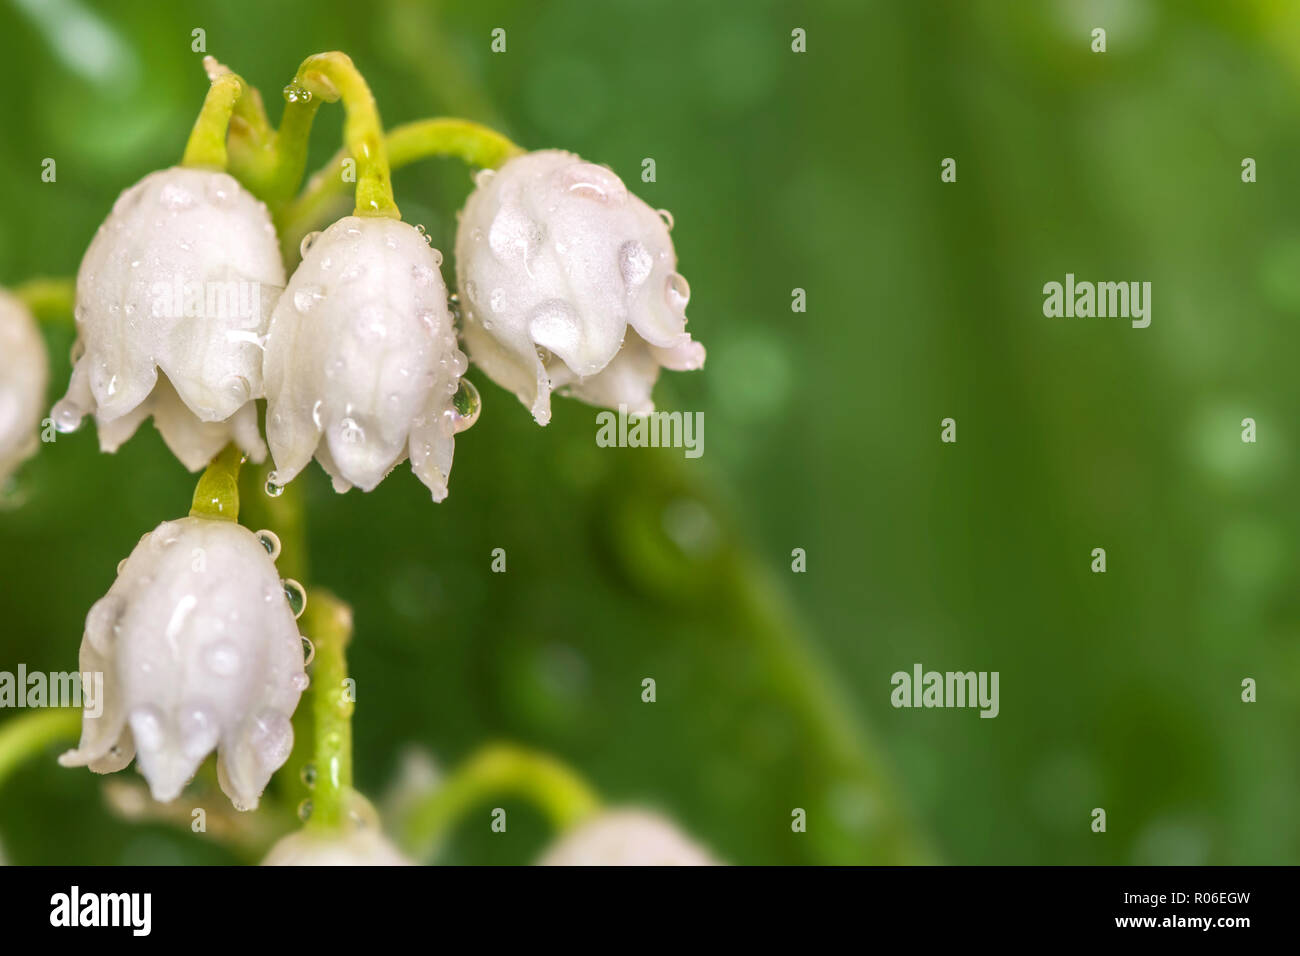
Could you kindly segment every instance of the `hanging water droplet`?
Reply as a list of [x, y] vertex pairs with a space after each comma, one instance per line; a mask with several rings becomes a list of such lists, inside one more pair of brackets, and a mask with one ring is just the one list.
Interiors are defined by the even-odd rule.
[[660, 209], [656, 211], [669, 231], [673, 230], [674, 222], [674, 216], [666, 209]]
[[310, 248], [317, 238], [321, 235], [321, 231], [313, 231], [305, 235], [300, 242], [300, 256], [305, 258]]
[[283, 92], [284, 99], [289, 103], [308, 103], [312, 100], [312, 95], [311, 91], [296, 83], [292, 83], [284, 87]]
[[304, 634], [301, 638], [303, 648], [304, 660], [304, 667], [310, 666], [314, 659], [315, 651], [314, 644]]
[[459, 433], [465, 431], [475, 423], [481, 410], [481, 400], [477, 389], [469, 379], [462, 379], [452, 400], [452, 417], [453, 433]]
[[314, 808], [311, 799], [305, 799], [297, 806], [297, 815], [304, 822], [310, 819]]
[[690, 287], [685, 277], [678, 273], [674, 272], [667, 277], [666, 284], [666, 297], [669, 303], [678, 311], [684, 310], [689, 301], [690, 293]]
[[256, 536], [269, 555], [272, 561], [275, 561], [281, 553], [281, 543], [277, 535], [271, 531], [263, 529], [256, 532]]
[[295, 291], [293, 298], [294, 307], [301, 313], [309, 312], [317, 302], [323, 298], [323, 294], [319, 288], [314, 286], [308, 286]]
[[116, 570], [117, 574], [121, 575], [127, 563], [128, 558], [123, 558], [117, 565]]
[[57, 431], [63, 433], [71, 433], [78, 429], [84, 417], [84, 412], [73, 402], [65, 398], [56, 403], [52, 411], [53, 422]]
[[303, 784], [309, 789], [314, 788], [318, 776], [316, 768], [314, 764], [308, 763], [301, 768], [300, 775]]
[[302, 585], [293, 579], [283, 579], [282, 584], [286, 599], [295, 618], [299, 618], [305, 609], [307, 599], [305, 590]]
[[280, 496], [283, 492], [283, 486], [278, 483], [278, 475], [273, 471], [268, 474], [265, 485], [265, 491], [267, 495], [274, 498]]
[[481, 169], [472, 175], [472, 179], [477, 188], [483, 188], [492, 180], [495, 175], [495, 170], [489, 169]]

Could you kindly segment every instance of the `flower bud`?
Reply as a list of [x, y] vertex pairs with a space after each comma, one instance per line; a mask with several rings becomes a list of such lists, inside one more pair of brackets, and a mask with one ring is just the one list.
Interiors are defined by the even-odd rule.
[[494, 381], [515, 393], [542, 425], [550, 420], [550, 393], [553, 389], [595, 405], [626, 405], [635, 414], [654, 410], [650, 393], [661, 367], [689, 371], [703, 366], [705, 351], [685, 330], [689, 286], [676, 269], [676, 257], [665, 219], [629, 191], [614, 172], [559, 150], [531, 152], [507, 161], [498, 172], [482, 171], [461, 215], [456, 247], [458, 277], [463, 303], [465, 345], [470, 357]]
[[719, 865], [717, 860], [682, 833], [672, 822], [657, 814], [637, 809], [617, 809], [602, 812], [561, 836], [539, 861], [537, 865], [558, 866], [704, 866]]
[[48, 363], [44, 341], [33, 317], [24, 304], [14, 296], [0, 289], [0, 483], [4, 482], [16, 468], [36, 450], [48, 376]]
[[335, 835], [319, 833], [310, 829], [305, 829], [290, 834], [277, 842], [262, 862], [263, 866], [408, 866], [415, 865], [401, 854], [381, 833], [371, 830], [358, 830], [350, 833]]
[[76, 316], [79, 349], [67, 393], [52, 412], [56, 428], [72, 432], [88, 412], [97, 419], [102, 450], [114, 452], [150, 414], [172, 452], [191, 470], [201, 469], [228, 441], [235, 441], [256, 461], [265, 455], [252, 400], [263, 395], [261, 346], [272, 306], [285, 282], [277, 238], [266, 208], [225, 172], [178, 167], [152, 173], [122, 194], [92, 241], [78, 272]]
[[413, 470], [439, 501], [446, 496], [456, 433], [473, 424], [479, 401], [471, 383], [460, 381], [468, 362], [458, 347], [440, 269], [441, 257], [416, 228], [395, 219], [349, 217], [340, 220], [312, 240], [273, 313], [266, 346], [267, 437], [276, 467], [274, 480], [282, 485], [297, 475], [314, 455], [342, 493], [354, 485], [369, 492], [409, 454]]
[[272, 557], [279, 544], [267, 531], [256, 534], [233, 522], [192, 516], [164, 523], [144, 537], [119, 568], [117, 580], [88, 613], [80, 654], [80, 671], [103, 674], [103, 700], [86, 702], [80, 745], [59, 758], [63, 766], [87, 766], [100, 774], [123, 769], [135, 756], [156, 800], [167, 802], [177, 797], [209, 752], [217, 749], [219, 784], [238, 809], [254, 809], [272, 773], [288, 759], [294, 741], [290, 718], [307, 683], [301, 637]]

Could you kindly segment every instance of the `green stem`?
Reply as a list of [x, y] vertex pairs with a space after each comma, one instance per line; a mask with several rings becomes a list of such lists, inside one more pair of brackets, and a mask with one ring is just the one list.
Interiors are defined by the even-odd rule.
[[76, 708], [61, 708], [36, 711], [6, 721], [0, 728], [0, 785], [17, 766], [42, 752], [53, 743], [62, 740], [76, 740], [80, 732], [82, 712]]
[[[386, 147], [390, 169], [397, 169], [421, 159], [439, 157], [455, 157], [474, 167], [497, 168], [510, 158], [523, 152], [519, 146], [490, 128], [467, 120], [451, 118], [436, 118], [418, 121], [393, 128], [386, 136]], [[344, 162], [353, 155], [346, 146], [312, 176], [303, 192], [285, 211], [280, 222], [286, 255], [295, 253], [302, 237], [323, 223], [337, 198], [345, 193], [347, 185], [342, 175]]]
[[49, 323], [65, 323], [72, 317], [75, 300], [75, 280], [68, 277], [42, 277], [29, 280], [16, 287], [13, 292], [26, 306], [39, 321]]
[[211, 82], [199, 115], [194, 125], [181, 161], [182, 166], [194, 168], [212, 168], [225, 170], [228, 158], [226, 140], [236, 102], [241, 98], [244, 88], [243, 80], [231, 72], [214, 72], [211, 76]]
[[400, 219], [400, 213], [393, 197], [385, 140], [376, 102], [368, 85], [349, 57], [340, 51], [311, 55], [300, 67], [290, 90], [301, 89], [328, 102], [342, 101], [346, 112], [344, 138], [348, 148], [357, 161], [355, 216], [379, 216]]
[[228, 445], [213, 459], [199, 479], [193, 498], [190, 516], [224, 520], [237, 521], [239, 509], [238, 475], [244, 459], [242, 451], [232, 443]]
[[600, 806], [599, 798], [589, 785], [573, 771], [551, 756], [508, 744], [491, 744], [483, 748], [464, 763], [429, 796], [416, 804], [401, 823], [405, 840], [426, 855], [431, 855], [443, 838], [467, 811], [491, 799], [506, 795], [516, 795], [528, 799], [544, 813], [554, 828], [560, 831], [567, 830], [596, 812]]
[[352, 635], [352, 615], [349, 607], [326, 591], [318, 590], [311, 595], [308, 629], [315, 648], [315, 663], [312, 678], [312, 711], [314, 719], [315, 757], [316, 773], [309, 826], [323, 830], [338, 830], [347, 820], [352, 784], [352, 740], [351, 719], [355, 706], [347, 680], [346, 647]]

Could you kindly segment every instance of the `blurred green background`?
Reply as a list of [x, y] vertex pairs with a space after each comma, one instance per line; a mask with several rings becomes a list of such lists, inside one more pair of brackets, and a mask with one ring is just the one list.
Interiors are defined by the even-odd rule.
[[[306, 472], [312, 586], [326, 585], [355, 606], [356, 783], [378, 801], [414, 746], [448, 770], [484, 742], [507, 738], [550, 752], [580, 770], [613, 802], [657, 806], [729, 862], [1295, 863], [1300, 856], [1300, 652], [1296, 639], [1296, 317], [1300, 302], [1300, 207], [1286, 183], [1300, 149], [1300, 5], [1280, 2], [729, 2], [471, 2], [158, 3], [13, 0], [0, 4], [0, 80], [6, 93], [0, 147], [0, 283], [71, 273], [116, 194], [149, 171], [177, 162], [206, 86], [190, 31], [204, 28], [208, 50], [262, 89], [276, 119], [281, 88], [308, 53], [344, 49], [368, 77], [389, 126], [434, 114], [481, 119], [530, 148], [563, 147], [609, 165], [652, 205], [673, 211], [680, 268], [692, 283], [691, 332], [710, 349], [703, 373], [664, 375], [656, 393], [661, 408], [705, 411], [705, 454], [595, 447], [594, 410], [564, 400], [542, 430], [514, 398], [472, 371], [485, 401], [480, 423], [458, 438], [449, 500], [437, 507], [404, 465], [373, 494], [334, 495], [318, 467]], [[91, 424], [43, 449], [21, 472], [0, 513], [0, 669], [73, 669], [85, 614], [141, 534], [187, 509], [194, 482], [147, 426], [115, 456], [100, 456]], [[230, 862], [244, 857], [184, 828], [125, 822], [106, 810], [99, 778], [30, 762], [0, 786], [0, 840], [11, 863]], [[1153, 324], [1142, 331], [1120, 320], [1043, 318], [1041, 286], [1069, 272], [1083, 279], [1152, 281]], [[1000, 671], [1001, 712], [891, 709], [889, 676], [918, 662], [931, 669]], [[451, 258], [456, 210], [471, 186], [463, 165], [437, 160], [396, 173], [397, 201]], [[464, 821], [440, 861], [530, 862], [547, 839], [541, 816], [509, 799], [509, 835], [490, 834], [486, 806]], [[338, 148], [341, 111], [326, 106], [316, 124], [312, 169]], [[51, 328], [51, 401], [66, 387], [69, 332]], [[939, 421], [956, 418], [959, 442], [940, 444]], [[1107, 548], [1108, 573], [1089, 573], [1092, 548]], [[941, 158], [957, 159], [958, 182], [940, 183]], [[1090, 832], [1092, 807], [1107, 809], [1108, 833]], [[808, 809], [808, 833], [791, 833], [792, 808]], [[1258, 703], [1240, 702], [1242, 678], [1258, 680]], [[507, 29], [507, 53], [489, 52], [492, 28]], [[42, 158], [58, 160], [58, 182], [40, 182]], [[1242, 158], [1257, 159], [1258, 183], [1241, 183]], [[1089, 51], [1095, 26], [1108, 29], [1107, 53]], [[807, 573], [791, 573], [791, 549], [807, 549]], [[1245, 416], [1258, 421], [1258, 444], [1240, 441]], [[807, 54], [791, 53], [792, 28], [807, 30]], [[640, 183], [642, 158], [656, 159], [657, 183]], [[807, 289], [807, 313], [791, 313], [792, 288]], [[658, 702], [640, 701], [645, 676], [657, 679]], [[496, 547], [508, 552], [507, 574], [488, 569]]]

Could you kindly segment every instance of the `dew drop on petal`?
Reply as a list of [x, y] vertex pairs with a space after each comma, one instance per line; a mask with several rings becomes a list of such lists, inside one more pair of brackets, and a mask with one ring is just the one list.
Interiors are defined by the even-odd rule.
[[299, 249], [301, 257], [305, 258], [312, 245], [321, 234], [319, 231], [314, 231], [305, 235], [301, 240]]
[[76, 404], [66, 398], [57, 402], [52, 411], [52, 417], [56, 430], [62, 433], [68, 433], [76, 431], [80, 426], [85, 414]]
[[690, 287], [685, 277], [678, 273], [674, 272], [667, 277], [666, 284], [666, 299], [674, 309], [681, 311], [685, 309], [690, 297]]
[[314, 659], [315, 651], [314, 645], [309, 638], [304, 635], [301, 639], [304, 657], [304, 667], [310, 666]]
[[666, 209], [660, 209], [656, 211], [669, 231], [673, 230], [674, 222], [674, 218], [671, 212]]
[[653, 258], [643, 244], [635, 239], [623, 244], [619, 251], [619, 265], [622, 276], [626, 285], [631, 288], [641, 285], [649, 277], [653, 267]]
[[300, 777], [303, 784], [309, 789], [314, 788], [317, 778], [317, 771], [314, 764], [308, 763], [301, 768]]
[[459, 433], [468, 429], [477, 421], [481, 408], [481, 399], [478, 391], [472, 382], [467, 379], [462, 379], [452, 400], [452, 421], [453, 433]]
[[283, 493], [283, 486], [278, 483], [278, 477], [276, 472], [273, 471], [268, 474], [265, 486], [265, 491], [268, 496], [273, 498], [278, 497]]
[[323, 298], [323, 294], [317, 286], [307, 286], [294, 292], [293, 305], [300, 313], [307, 313]]
[[306, 592], [302, 585], [293, 579], [283, 579], [282, 584], [286, 600], [295, 619], [301, 616], [306, 606]]
[[277, 535], [271, 531], [263, 529], [256, 532], [256, 536], [269, 555], [272, 561], [276, 560], [280, 554], [281, 550], [281, 543]]

